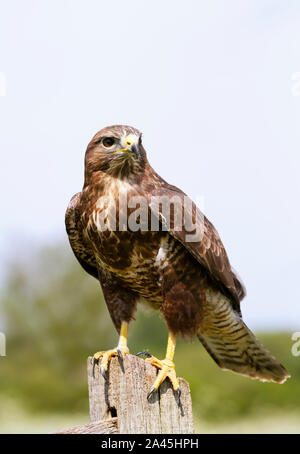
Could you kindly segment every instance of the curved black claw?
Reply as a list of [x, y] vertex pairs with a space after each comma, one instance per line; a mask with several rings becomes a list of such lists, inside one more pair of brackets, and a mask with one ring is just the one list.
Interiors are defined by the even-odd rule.
[[104, 379], [107, 380], [107, 376], [104, 366], [102, 366], [104, 365], [100, 366], [100, 372]]
[[181, 388], [180, 387], [174, 392], [176, 392], [178, 400], [180, 400], [181, 394]]
[[152, 387], [147, 395], [147, 399], [149, 400], [152, 395], [155, 391], [155, 387]]
[[143, 351], [138, 353], [137, 352], [136, 356], [146, 356], [147, 358], [151, 358], [152, 356], [149, 352], [145, 351]]
[[118, 356], [122, 361], [123, 359], [123, 354], [121, 350], [119, 349], [117, 349]]

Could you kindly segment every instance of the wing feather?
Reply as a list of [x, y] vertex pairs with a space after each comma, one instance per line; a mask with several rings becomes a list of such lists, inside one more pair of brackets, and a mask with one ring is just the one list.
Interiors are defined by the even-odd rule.
[[81, 214], [80, 207], [80, 201], [81, 193], [76, 193], [72, 198], [70, 202], [66, 211], [65, 218], [65, 223], [68, 236], [71, 247], [77, 259], [81, 265], [89, 274], [98, 279], [98, 271], [95, 257], [93, 251], [85, 239], [83, 234], [83, 230], [81, 225], [80, 214]]
[[[240, 308], [239, 303], [246, 294], [244, 286], [232, 268], [229, 261], [226, 251], [217, 231], [186, 194], [176, 187], [169, 184], [156, 174], [154, 180], [155, 184], [144, 191], [147, 195], [150, 208], [154, 216], [158, 216], [161, 223], [166, 226], [166, 221], [161, 214], [161, 207], [158, 206], [157, 197], [162, 197], [170, 200], [176, 200], [180, 201], [182, 209], [182, 219], [183, 229], [177, 230], [174, 220], [176, 208], [171, 212], [171, 218], [168, 227], [169, 233], [182, 243], [195, 259], [209, 271], [212, 278], [216, 280], [227, 294], [230, 294], [233, 300], [233, 306], [236, 311], [240, 313]], [[197, 230], [201, 232], [201, 238], [197, 241], [186, 241], [191, 232], [186, 229], [184, 223], [184, 215], [190, 217], [196, 226]]]

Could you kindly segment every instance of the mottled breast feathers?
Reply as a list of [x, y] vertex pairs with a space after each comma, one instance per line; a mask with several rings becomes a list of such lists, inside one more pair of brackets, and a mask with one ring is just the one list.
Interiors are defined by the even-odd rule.
[[[194, 242], [186, 242], [186, 235], [190, 233], [184, 227], [179, 231], [173, 228], [172, 219], [169, 225], [169, 233], [175, 238], [183, 244], [187, 251], [203, 266], [208, 270], [211, 276], [220, 286], [224, 292], [231, 296], [232, 303], [235, 310], [240, 313], [239, 303], [245, 295], [245, 290], [243, 285], [232, 269], [225, 249], [216, 229], [200, 211], [189, 198], [190, 205], [184, 205], [185, 210], [192, 206], [192, 213], [190, 213], [194, 223], [200, 222], [199, 229], [202, 229], [202, 237], [200, 241]], [[83, 209], [80, 192], [72, 198], [66, 213], [66, 226], [72, 248], [76, 257], [85, 270], [95, 277], [98, 277], [97, 265], [93, 251], [84, 235], [84, 225], [81, 226]], [[149, 177], [145, 176], [138, 190], [139, 194], [147, 199], [149, 203], [149, 208], [157, 215], [157, 207], [153, 206], [153, 201], [158, 195], [172, 199], [176, 196], [181, 200], [187, 197], [180, 189], [167, 183], [150, 168], [148, 171], [150, 173]], [[163, 218], [159, 215], [159, 223], [164, 224]], [[196, 209], [201, 216], [196, 217]]]

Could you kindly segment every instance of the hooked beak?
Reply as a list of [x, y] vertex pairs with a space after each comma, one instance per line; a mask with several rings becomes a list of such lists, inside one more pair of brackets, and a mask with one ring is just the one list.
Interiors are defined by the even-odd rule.
[[139, 148], [138, 144], [131, 144], [133, 145], [129, 146], [128, 150], [134, 153], [137, 159], [139, 156]]
[[140, 153], [139, 146], [139, 137], [133, 134], [130, 134], [122, 140], [121, 143], [122, 144], [124, 148], [117, 150], [114, 152], [125, 152], [125, 151], [134, 153], [135, 157], [138, 158]]

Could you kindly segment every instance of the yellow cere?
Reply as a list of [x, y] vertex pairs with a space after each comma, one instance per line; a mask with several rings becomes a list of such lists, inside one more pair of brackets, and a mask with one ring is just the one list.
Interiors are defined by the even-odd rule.
[[133, 134], [128, 134], [130, 135], [126, 136], [125, 141], [127, 145], [132, 146], [134, 144], [138, 144], [139, 139], [137, 135]]
[[121, 143], [121, 144], [125, 147], [114, 151], [113, 153], [116, 153], [124, 151], [128, 151], [130, 146], [131, 147], [134, 144], [138, 144], [139, 138], [137, 135], [133, 134], [130, 134], [124, 138], [122, 138]]

